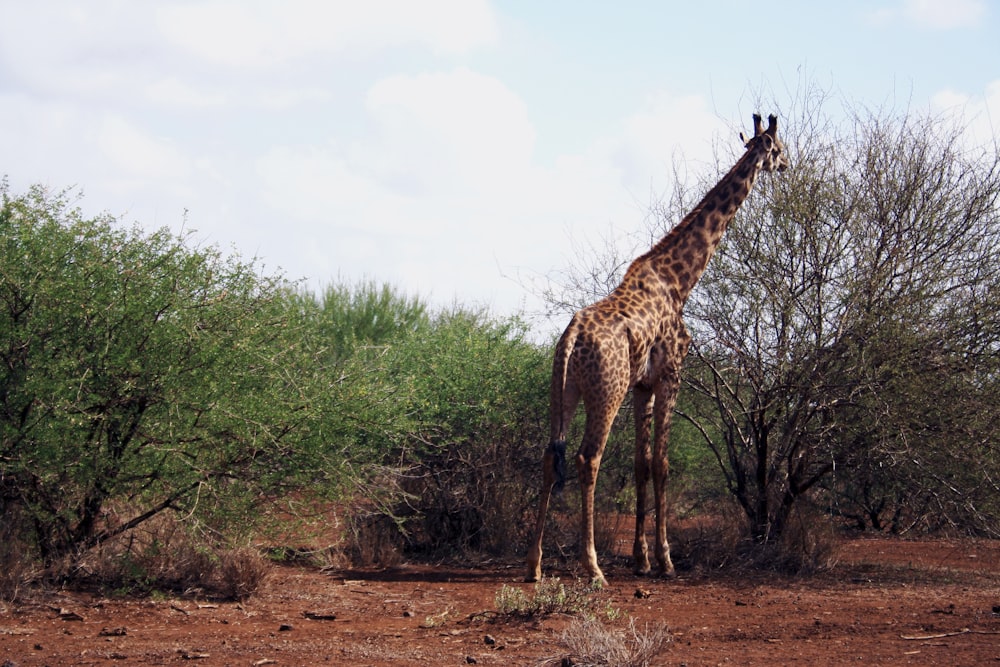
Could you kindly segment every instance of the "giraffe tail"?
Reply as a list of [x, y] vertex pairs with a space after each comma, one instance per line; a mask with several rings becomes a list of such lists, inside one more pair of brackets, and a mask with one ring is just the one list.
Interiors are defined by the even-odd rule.
[[565, 421], [567, 411], [564, 402], [564, 396], [570, 357], [575, 347], [577, 330], [572, 321], [555, 348], [550, 401], [550, 416], [552, 424], [552, 436], [546, 452], [552, 456], [554, 478], [553, 489], [557, 494], [563, 490], [566, 480], [566, 434], [568, 426]]
[[549, 443], [547, 453], [552, 455], [553, 459], [553, 464], [554, 480], [552, 488], [555, 493], [559, 493], [564, 489], [566, 480], [566, 459], [565, 455], [566, 449], [566, 442], [562, 440], [554, 440]]

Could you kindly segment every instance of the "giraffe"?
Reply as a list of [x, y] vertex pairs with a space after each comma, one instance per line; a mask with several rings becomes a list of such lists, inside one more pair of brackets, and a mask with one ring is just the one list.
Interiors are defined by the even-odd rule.
[[542, 537], [550, 494], [563, 488], [565, 480], [566, 431], [582, 398], [586, 415], [584, 434], [575, 461], [581, 489], [581, 563], [595, 585], [607, 583], [598, 563], [594, 540], [594, 496], [597, 474], [610, 429], [629, 389], [633, 389], [636, 441], [635, 463], [636, 513], [633, 553], [635, 573], [645, 575], [651, 571], [645, 532], [646, 490], [652, 476], [655, 517], [654, 553], [660, 576], [674, 575], [666, 537], [666, 481], [668, 470], [667, 445], [670, 423], [680, 385], [680, 370], [691, 340], [682, 320], [682, 306], [711, 259], [729, 222], [748, 195], [759, 173], [785, 170], [790, 164], [777, 134], [777, 118], [771, 114], [765, 131], [760, 114], [754, 114], [754, 135], [750, 139], [739, 133], [747, 152], [684, 219], [646, 253], [632, 262], [619, 286], [608, 297], [576, 312], [555, 348], [550, 402], [551, 438], [543, 457], [543, 480], [533, 541], [529, 549], [527, 582], [541, 579]]

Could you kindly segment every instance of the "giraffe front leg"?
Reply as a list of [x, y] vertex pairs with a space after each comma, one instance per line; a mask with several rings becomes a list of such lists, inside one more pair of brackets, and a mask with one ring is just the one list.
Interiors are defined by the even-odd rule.
[[654, 416], [655, 431], [652, 458], [652, 470], [655, 516], [655, 534], [654, 555], [659, 567], [659, 575], [667, 577], [673, 577], [676, 571], [670, 557], [666, 526], [667, 508], [666, 494], [669, 471], [668, 442], [672, 414], [679, 388], [679, 379], [674, 375], [664, 382], [657, 394]]
[[658, 565], [658, 573], [665, 577], [674, 577], [675, 569], [670, 556], [666, 527], [666, 511], [665, 474], [661, 479], [661, 483], [657, 485], [657, 476], [654, 471], [654, 489], [656, 518], [655, 523], [655, 534], [654, 555]]
[[637, 575], [646, 575], [651, 571], [645, 529], [645, 524], [647, 497], [647, 490], [651, 467], [650, 430], [652, 419], [653, 396], [650, 391], [638, 386], [634, 390], [634, 403], [636, 442], [635, 461], [635, 489], [636, 493], [635, 532], [633, 547], [634, 571]]

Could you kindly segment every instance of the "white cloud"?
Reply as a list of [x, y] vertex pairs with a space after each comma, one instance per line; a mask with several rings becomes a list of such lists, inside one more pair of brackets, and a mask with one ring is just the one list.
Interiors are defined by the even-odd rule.
[[366, 105], [378, 127], [382, 149], [374, 152], [364, 148], [357, 158], [387, 183], [394, 183], [404, 192], [440, 192], [471, 188], [477, 192], [494, 192], [511, 188], [511, 181], [523, 178], [530, 165], [536, 135], [522, 100], [496, 79], [462, 68], [451, 72], [393, 76], [375, 83], [367, 95]]
[[[491, 193], [518, 191], [530, 171], [534, 134], [524, 102], [497, 80], [465, 69], [450, 72], [390, 77], [375, 83], [369, 90], [366, 102], [372, 133], [344, 141], [322, 141], [306, 146], [278, 146], [258, 159], [256, 170], [265, 183], [265, 191], [294, 193], [292, 207], [310, 206], [298, 214], [315, 219], [336, 210], [351, 209], [349, 224], [378, 226], [387, 206], [413, 208]], [[407, 212], [385, 217], [390, 227], [407, 218]], [[275, 202], [286, 199], [276, 195]]]
[[406, 0], [332, 0], [300, 0], [263, 2], [251, 4], [232, 0], [166, 5], [157, 10], [157, 21], [164, 34], [183, 49], [210, 62], [230, 66], [267, 66], [314, 53], [370, 52], [386, 48], [417, 45], [438, 53], [461, 53], [475, 47], [493, 43], [499, 37], [496, 19], [486, 0], [429, 0], [421, 2]]
[[[366, 97], [370, 133], [344, 140], [275, 147], [255, 161], [258, 190], [272, 211], [271, 217], [282, 220], [282, 236], [310, 249], [309, 275], [377, 275], [406, 289], [448, 300], [460, 293], [473, 293], [488, 301], [496, 290], [498, 262], [511, 260], [513, 246], [525, 238], [525, 225], [537, 224], [538, 216], [530, 216], [535, 198], [552, 195], [529, 186], [536, 171], [531, 161], [535, 133], [522, 100], [494, 78], [463, 69], [447, 72], [392, 76], [372, 84]], [[441, 293], [446, 285], [453, 286], [453, 293]], [[505, 300], [504, 307], [517, 306]]]
[[396, 208], [395, 197], [374, 182], [357, 173], [333, 147], [286, 147], [275, 147], [256, 160], [254, 168], [262, 186], [259, 192], [265, 202], [277, 210], [309, 223], [349, 228], [377, 227], [381, 220], [393, 220], [384, 213]]
[[45, 3], [3, 3], [3, 19], [0, 23], [0, 61], [25, 87], [50, 93], [105, 99], [109, 91], [127, 94], [130, 80], [136, 73], [147, 69], [156, 58], [158, 41], [148, 16], [146, 3], [95, 2], [83, 4], [65, 0], [52, 0]]
[[169, 140], [151, 137], [128, 121], [118, 116], [109, 116], [103, 120], [99, 133], [97, 143], [99, 148], [110, 161], [110, 166], [114, 171], [126, 174], [135, 179], [160, 181], [167, 180], [184, 181], [190, 176], [191, 164]]
[[680, 157], [700, 175], [712, 154], [712, 138], [725, 128], [702, 98], [657, 94], [640, 110], [617, 123], [615, 132], [541, 166], [534, 157], [535, 130], [524, 101], [499, 80], [461, 67], [454, 71], [392, 76], [373, 83], [366, 97], [368, 134], [270, 150], [255, 161], [256, 189], [270, 210], [264, 215], [280, 226], [280, 237], [266, 247], [274, 255], [282, 244], [308, 248], [310, 267], [298, 266], [312, 276], [373, 275], [447, 302], [455, 294], [490, 301], [504, 309], [516, 309], [525, 292], [499, 276], [538, 276], [580, 259], [571, 257], [574, 242], [600, 245], [609, 234], [626, 255], [649, 241], [644, 222], [652, 188], [658, 196], [673, 177], [671, 161]]
[[222, 92], [200, 90], [172, 75], [149, 84], [145, 88], [145, 94], [147, 99], [154, 104], [161, 107], [172, 107], [180, 109], [191, 109], [198, 110], [224, 106], [228, 100]]
[[328, 103], [334, 99], [334, 93], [328, 89], [310, 85], [298, 88], [273, 88], [258, 90], [248, 96], [248, 102], [258, 108], [273, 111], [283, 111], [292, 110], [303, 105], [313, 103]]
[[664, 91], [657, 91], [649, 97], [643, 107], [623, 120], [619, 134], [604, 141], [602, 158], [620, 170], [621, 184], [639, 197], [659, 194], [673, 178], [674, 161], [680, 161], [694, 168], [710, 160], [713, 154], [712, 142], [725, 127], [720, 119], [708, 109], [706, 98], [695, 95], [678, 96]]
[[931, 97], [931, 109], [950, 116], [966, 128], [964, 139], [974, 146], [987, 146], [996, 145], [1000, 128], [1000, 78], [987, 84], [982, 94], [970, 94], [948, 89], [937, 92]]
[[987, 14], [987, 8], [983, 0], [905, 0], [902, 12], [908, 19], [924, 27], [940, 29], [949, 29], [975, 26]]
[[890, 23], [902, 19], [924, 28], [940, 30], [975, 27], [986, 17], [988, 10], [987, 4], [982, 0], [901, 0], [897, 6], [874, 11], [870, 15], [871, 19], [878, 24]]

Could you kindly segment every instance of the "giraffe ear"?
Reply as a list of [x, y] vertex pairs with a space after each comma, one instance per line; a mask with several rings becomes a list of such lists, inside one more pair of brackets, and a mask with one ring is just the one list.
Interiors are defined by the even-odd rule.
[[740, 132], [739, 136], [745, 147], [748, 146], [749, 142], [750, 142], [750, 138], [747, 137], [745, 133], [741, 132]]

